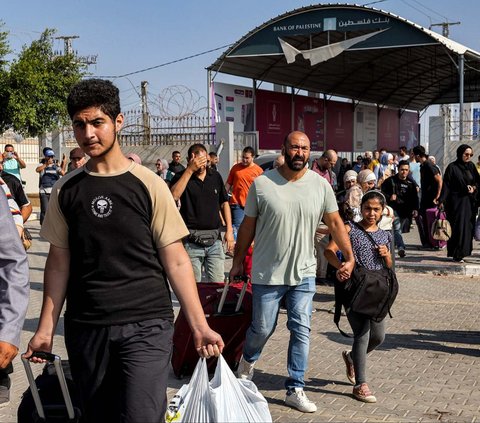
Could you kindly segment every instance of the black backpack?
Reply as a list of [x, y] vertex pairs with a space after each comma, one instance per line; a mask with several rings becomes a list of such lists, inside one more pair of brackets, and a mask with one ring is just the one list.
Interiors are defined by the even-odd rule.
[[[356, 266], [349, 280], [345, 282], [335, 281], [335, 308], [334, 321], [343, 336], [351, 337], [340, 329], [339, 324], [342, 306], [355, 312], [366, 315], [372, 320], [380, 322], [388, 315], [392, 317], [390, 310], [397, 296], [399, 288], [398, 282], [395, 273], [392, 269], [385, 267], [379, 270], [370, 270], [360, 266]], [[361, 229], [375, 246], [378, 246], [371, 235], [366, 231], [359, 224], [353, 223], [357, 227]]]

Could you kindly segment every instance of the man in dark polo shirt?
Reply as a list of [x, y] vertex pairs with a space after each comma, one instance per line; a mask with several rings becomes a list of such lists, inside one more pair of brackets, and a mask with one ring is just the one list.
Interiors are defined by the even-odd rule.
[[207, 166], [207, 149], [201, 144], [193, 144], [188, 151], [188, 164], [186, 169], [175, 176], [171, 183], [171, 191], [175, 200], [181, 203], [180, 212], [190, 233], [184, 240], [185, 248], [192, 262], [196, 281], [201, 281], [202, 275], [202, 264], [205, 270], [207, 280], [211, 282], [220, 282], [224, 280], [224, 266], [225, 256], [220, 233], [221, 222], [220, 211], [226, 224], [226, 230], [225, 241], [227, 245], [227, 251], [233, 252], [234, 242], [228, 198], [221, 175], [216, 171]]

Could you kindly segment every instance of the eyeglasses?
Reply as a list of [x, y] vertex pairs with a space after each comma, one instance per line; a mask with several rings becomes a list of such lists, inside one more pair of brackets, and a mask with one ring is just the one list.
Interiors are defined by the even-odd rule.
[[467, 153], [463, 153], [464, 156], [469, 157], [473, 157], [474, 154]]
[[161, 166], [161, 163], [156, 163], [156, 166]]

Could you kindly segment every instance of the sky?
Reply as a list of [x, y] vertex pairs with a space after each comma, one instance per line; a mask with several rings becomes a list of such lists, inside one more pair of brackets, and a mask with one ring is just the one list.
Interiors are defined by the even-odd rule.
[[[13, 51], [12, 58], [19, 53], [23, 45], [28, 45], [47, 28], [55, 29], [57, 36], [79, 36], [72, 41], [73, 48], [80, 56], [97, 55], [97, 64], [89, 66], [89, 73], [99, 77], [110, 77], [120, 89], [123, 111], [140, 107], [140, 81], [148, 81], [148, 96], [152, 114], [156, 114], [154, 108], [186, 107], [194, 109], [206, 104], [207, 74], [205, 68], [211, 64], [225, 51], [227, 46], [237, 41], [250, 30], [283, 13], [312, 4], [306, 1], [282, 0], [269, 1], [255, 0], [234, 1], [230, 0], [185, 0], [176, 2], [165, 0], [43, 0], [2, 0], [0, 19], [10, 34], [9, 41]], [[480, 42], [478, 20], [480, 13], [480, 2], [476, 0], [403, 0], [365, 1], [357, 0], [357, 4], [366, 5], [395, 14], [428, 28], [432, 24], [448, 21], [462, 23], [450, 26], [450, 38], [480, 52]], [[217, 74], [215, 81], [251, 86], [251, 81]], [[63, 41], [55, 39], [54, 50], [63, 50]], [[197, 57], [162, 66], [167, 63], [195, 55]], [[441, 27], [432, 27], [434, 31], [441, 32]], [[217, 49], [207, 54], [198, 54]]]

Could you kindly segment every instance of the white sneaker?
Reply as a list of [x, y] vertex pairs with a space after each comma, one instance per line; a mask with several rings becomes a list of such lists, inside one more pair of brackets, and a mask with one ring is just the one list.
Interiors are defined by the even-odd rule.
[[285, 400], [285, 404], [298, 410], [305, 413], [312, 413], [318, 410], [314, 402], [309, 400], [302, 388], [293, 388], [292, 390], [288, 391]]
[[237, 370], [237, 377], [241, 379], [250, 380], [252, 380], [254, 373], [254, 366], [256, 362], [257, 361], [255, 361], [251, 363], [246, 362], [242, 354]]

